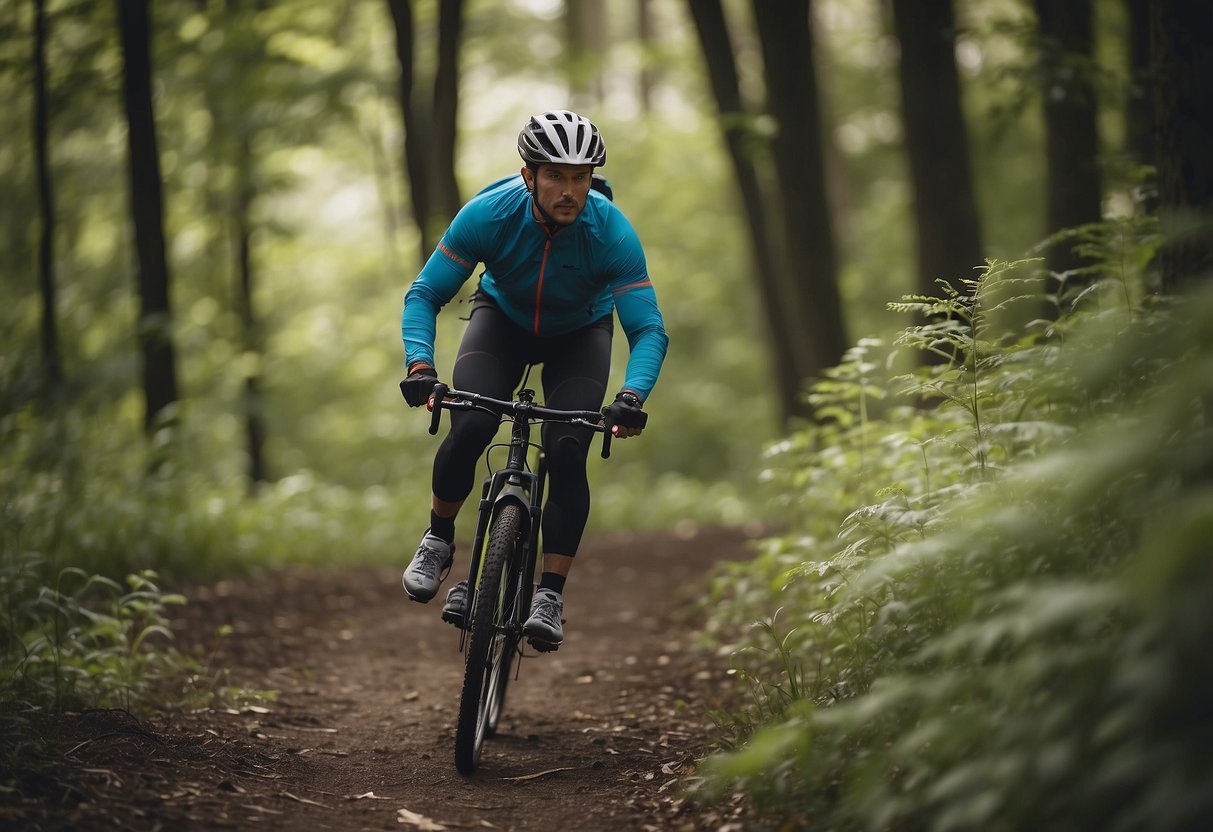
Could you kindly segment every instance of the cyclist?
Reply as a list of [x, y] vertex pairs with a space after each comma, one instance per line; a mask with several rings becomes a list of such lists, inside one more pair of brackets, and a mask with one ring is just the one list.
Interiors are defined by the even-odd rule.
[[[541, 364], [546, 406], [558, 409], [598, 411], [606, 395], [615, 311], [631, 348], [623, 385], [608, 408], [615, 437], [638, 436], [648, 420], [643, 406], [657, 379], [669, 343], [639, 238], [600, 180], [592, 190], [595, 169], [605, 163], [605, 147], [597, 126], [574, 112], [559, 109], [532, 116], [518, 135], [518, 150], [525, 164], [520, 173], [490, 184], [461, 208], [405, 296], [402, 321], [407, 370], [400, 388], [410, 407], [425, 404], [438, 380], [434, 354], [436, 316], [472, 274], [477, 262], [485, 265], [450, 380], [453, 388], [509, 400], [528, 366]], [[563, 641], [563, 590], [586, 524], [591, 502], [585, 467], [592, 433], [584, 427], [548, 425], [541, 434], [551, 479], [542, 520], [542, 567], [539, 587], [524, 632], [536, 649], [553, 650]], [[410, 599], [425, 603], [434, 597], [454, 562], [455, 517], [474, 485], [476, 464], [499, 428], [498, 418], [475, 411], [452, 411], [450, 431], [438, 448], [433, 465], [430, 525], [402, 578]], [[466, 614], [467, 586], [463, 580], [447, 591], [443, 619], [461, 625]]]

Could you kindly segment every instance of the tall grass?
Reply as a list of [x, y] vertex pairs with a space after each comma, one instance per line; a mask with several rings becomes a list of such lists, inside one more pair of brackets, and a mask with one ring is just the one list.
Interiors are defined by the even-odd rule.
[[[1078, 305], [1059, 320], [1039, 322], [1029, 337], [1011, 337], [982, 322], [1032, 298], [1033, 263], [991, 264], [965, 295], [910, 299], [899, 305], [940, 316], [903, 334], [900, 344], [946, 350], [958, 360], [898, 378], [868, 380], [871, 389], [937, 400], [931, 409], [890, 404], [879, 418], [864, 415], [869, 395], [832, 396], [838, 419], [806, 429], [771, 452], [769, 479], [787, 491], [788, 507], [799, 519], [793, 532], [766, 542], [755, 561], [724, 572], [716, 583], [715, 639], [734, 642], [735, 662], [755, 704], [722, 715], [724, 751], [706, 765], [708, 792], [746, 789], [756, 811], [791, 829], [1201, 829], [1213, 821], [1213, 763], [1206, 750], [1213, 735], [1213, 655], [1207, 649], [1213, 626], [1207, 599], [1213, 596], [1213, 451], [1207, 419], [1213, 396], [1213, 291], [1167, 303], [1150, 299], [1116, 255], [1121, 237], [1090, 237], [1108, 266], [1093, 286], [1071, 296]], [[856, 352], [835, 379], [881, 365]], [[747, 633], [742, 624], [778, 606], [780, 613]]]

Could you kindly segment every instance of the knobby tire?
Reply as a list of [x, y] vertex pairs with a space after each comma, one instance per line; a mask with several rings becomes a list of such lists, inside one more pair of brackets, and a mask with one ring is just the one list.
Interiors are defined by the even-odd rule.
[[501, 506], [490, 528], [483, 556], [480, 580], [475, 596], [471, 637], [468, 644], [463, 685], [456, 728], [455, 763], [460, 773], [469, 774], [475, 770], [485, 737], [495, 732], [496, 722], [511, 666], [514, 641], [504, 630], [510, 604], [503, 581], [524, 527], [522, 506], [510, 503]]
[[[499, 718], [503, 708], [507, 688], [512, 676], [520, 638], [519, 633], [512, 629], [504, 639], [498, 672], [493, 679], [486, 719], [485, 737], [492, 737], [496, 735]], [[508, 564], [504, 573], [505, 589], [503, 596], [503, 620], [514, 621], [514, 609], [523, 602], [521, 598], [522, 584], [516, 573], [523, 566], [515, 559]]]

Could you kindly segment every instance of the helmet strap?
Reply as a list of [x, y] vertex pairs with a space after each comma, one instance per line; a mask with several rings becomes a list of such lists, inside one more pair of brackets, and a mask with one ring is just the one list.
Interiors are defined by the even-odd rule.
[[533, 186], [528, 187], [532, 200], [533, 205], [540, 216], [549, 234], [553, 235], [562, 227], [541, 205], [538, 201], [537, 194], [538, 187], [537, 180], [538, 165], [528, 162], [526, 167], [531, 171], [534, 182]]

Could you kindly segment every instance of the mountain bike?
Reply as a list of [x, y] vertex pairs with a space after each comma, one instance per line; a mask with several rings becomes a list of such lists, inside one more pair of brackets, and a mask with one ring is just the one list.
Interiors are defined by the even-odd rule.
[[[515, 660], [523, 656], [523, 626], [531, 607], [547, 470], [542, 445], [530, 441], [531, 427], [536, 424], [562, 423], [581, 426], [603, 434], [601, 457], [609, 459], [612, 433], [605, 412], [556, 410], [535, 404], [533, 390], [522, 388], [513, 402], [456, 390], [439, 383], [430, 399], [431, 419], [429, 433], [437, 434], [442, 410], [478, 410], [513, 422], [506, 464], [485, 478], [469, 565], [468, 594], [463, 620], [444, 614], [444, 620], [461, 627], [460, 650], [466, 650], [465, 671], [456, 726], [455, 763], [460, 773], [471, 774], [477, 766], [484, 740], [495, 734]], [[539, 452], [534, 470], [530, 466], [531, 449]], [[486, 463], [493, 450], [504, 446], [492, 445], [485, 454]], [[546, 652], [540, 643], [534, 643], [535, 650]]]

